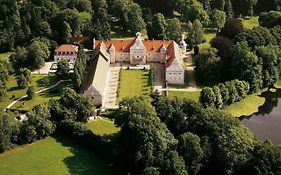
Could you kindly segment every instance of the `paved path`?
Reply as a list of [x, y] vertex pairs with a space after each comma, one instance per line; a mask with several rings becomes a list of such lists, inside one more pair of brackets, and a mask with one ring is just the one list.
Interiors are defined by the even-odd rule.
[[[53, 85], [46, 88], [44, 88], [34, 93], [36, 93], [36, 94], [44, 92], [49, 90], [55, 87], [61, 83], [62, 82], [64, 81], [62, 80]], [[27, 98], [27, 95], [25, 95], [15, 100], [7, 106], [5, 110], [9, 109], [15, 104], [25, 98]]]
[[119, 82], [119, 78], [120, 68], [121, 70], [120, 66], [116, 65], [110, 65], [109, 70], [109, 75], [110, 73], [108, 80], [107, 86], [108, 86], [107, 90], [106, 94], [107, 93], [105, 102], [105, 106], [103, 106], [107, 109], [115, 109], [119, 107], [116, 105], [117, 97], [117, 93]]
[[54, 70], [50, 70], [53, 63], [54, 62], [45, 62], [45, 65], [41, 68], [32, 72], [32, 74], [48, 74], [50, 72], [56, 72]]
[[195, 72], [194, 70], [195, 66], [193, 65], [192, 56], [193, 55], [189, 54], [184, 58], [186, 63], [187, 63], [187, 70], [189, 81], [189, 86], [192, 90], [192, 88], [197, 88], [195, 76]]

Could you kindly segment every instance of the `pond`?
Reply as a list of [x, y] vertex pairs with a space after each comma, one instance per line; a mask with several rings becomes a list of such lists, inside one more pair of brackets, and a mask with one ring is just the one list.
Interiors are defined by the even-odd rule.
[[276, 89], [276, 91], [267, 91], [262, 93], [261, 96], [265, 98], [265, 102], [263, 105], [259, 107], [259, 111], [256, 113], [250, 116], [243, 116], [240, 118], [243, 125], [247, 127], [256, 135], [262, 139], [267, 139], [271, 140], [274, 144], [281, 144], [281, 89]]

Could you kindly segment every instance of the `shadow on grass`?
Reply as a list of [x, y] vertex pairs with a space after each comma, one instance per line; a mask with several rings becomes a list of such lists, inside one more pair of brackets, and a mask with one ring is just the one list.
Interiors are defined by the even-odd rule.
[[58, 81], [55, 75], [51, 75], [43, 77], [42, 78], [36, 81], [36, 82], [38, 85], [38, 87], [43, 87], [50, 86], [54, 84]]
[[[64, 158], [63, 163], [68, 167], [69, 171], [70, 174], [89, 175], [109, 175], [116, 174], [116, 172], [110, 164], [106, 163], [106, 161], [100, 156], [93, 152], [97, 150], [92, 150], [86, 147], [87, 146], [80, 145], [74, 141], [62, 135], [57, 135], [54, 136], [55, 140], [63, 145], [62, 146], [68, 147], [71, 152], [73, 155], [69, 157]], [[107, 150], [110, 151], [112, 150]]]

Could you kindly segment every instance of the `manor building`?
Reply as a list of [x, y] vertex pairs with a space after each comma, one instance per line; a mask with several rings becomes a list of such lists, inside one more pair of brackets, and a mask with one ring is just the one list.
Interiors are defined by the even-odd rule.
[[135, 38], [131, 40], [111, 40], [103, 41], [94, 39], [93, 43], [93, 47], [94, 51], [93, 54], [85, 81], [82, 90], [85, 94], [92, 97], [95, 105], [99, 105], [103, 106], [104, 102], [106, 98], [107, 84], [107, 80], [109, 76], [109, 65], [116, 63], [126, 63], [132, 65], [143, 65], [151, 63], [161, 63], [165, 68], [165, 79], [168, 84], [184, 84], [185, 71], [183, 67], [183, 56], [186, 49], [186, 43], [182, 40], [179, 46], [175, 41], [155, 40], [143, 40], [140, 33], [137, 33]]
[[158, 40], [143, 40], [140, 33], [137, 33], [135, 39], [129, 40], [108, 40], [106, 41], [94, 40], [94, 49], [98, 47], [102, 42], [108, 51], [110, 57], [109, 59], [111, 63], [122, 62], [128, 63], [132, 65], [142, 65], [155, 62], [164, 64], [166, 69], [166, 80], [168, 84], [184, 84], [184, 69], [182, 65], [183, 63], [183, 54], [185, 53], [186, 47], [184, 40], [180, 41], [181, 45], [179, 46], [176, 42], [172, 41]]

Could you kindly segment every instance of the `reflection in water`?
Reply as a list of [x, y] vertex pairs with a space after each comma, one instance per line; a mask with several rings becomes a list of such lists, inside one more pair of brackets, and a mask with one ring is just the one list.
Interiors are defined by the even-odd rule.
[[240, 119], [242, 120], [242, 124], [249, 128], [252, 132], [258, 136], [263, 139], [270, 139], [273, 143], [277, 144], [281, 144], [281, 89], [276, 89], [276, 92], [267, 91], [262, 93], [260, 96], [265, 98], [265, 102], [263, 105], [259, 107], [259, 111], [250, 116], [242, 116]]

